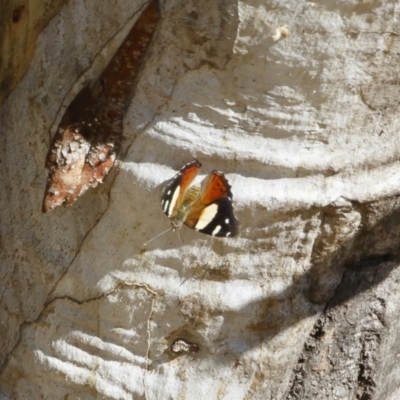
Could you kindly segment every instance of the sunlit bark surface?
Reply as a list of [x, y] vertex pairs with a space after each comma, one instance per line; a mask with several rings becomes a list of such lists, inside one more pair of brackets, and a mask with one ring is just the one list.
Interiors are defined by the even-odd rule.
[[[50, 141], [67, 107], [83, 87], [99, 77], [147, 3], [140, 1], [97, 2], [69, 0], [39, 34], [27, 71], [0, 108], [1, 243], [0, 296], [0, 399], [297, 399], [400, 399], [399, 341], [400, 299], [399, 241], [400, 237], [399, 89], [400, 9], [397, 2], [344, 2], [196, 0], [166, 0], [160, 5], [161, 18], [135, 85], [123, 123], [123, 140], [117, 163], [103, 184], [85, 193], [72, 208], [59, 207], [47, 215], [40, 212], [47, 174], [44, 164]], [[170, 232], [143, 247], [144, 242], [171, 226], [160, 205], [161, 189], [180, 167], [195, 158], [203, 164], [201, 177], [215, 169], [224, 172], [232, 187], [235, 213], [241, 224], [238, 238], [215, 239], [184, 227], [178, 236]], [[3, 87], [1, 95], [5, 97], [12, 86]]]

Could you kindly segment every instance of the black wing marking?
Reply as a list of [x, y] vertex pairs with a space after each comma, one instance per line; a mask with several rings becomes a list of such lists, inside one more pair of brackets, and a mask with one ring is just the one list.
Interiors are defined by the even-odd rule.
[[[233, 212], [233, 208], [231, 199], [227, 197], [222, 197], [217, 199], [207, 207], [217, 205], [217, 210], [212, 219], [208, 221], [206, 220], [202, 220], [200, 215], [200, 217], [196, 224], [192, 225], [187, 224], [190, 228], [197, 230], [202, 233], [217, 237], [233, 237], [237, 235], [239, 231], [239, 222], [235, 216]], [[200, 220], [202, 228], [197, 229], [195, 225], [199, 223]]]

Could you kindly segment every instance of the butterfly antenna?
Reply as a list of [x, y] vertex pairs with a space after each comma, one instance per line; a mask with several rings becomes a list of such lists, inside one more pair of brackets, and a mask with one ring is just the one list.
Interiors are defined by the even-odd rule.
[[152, 238], [143, 244], [143, 246], [146, 246], [151, 242], [159, 237], [163, 235], [174, 228], [171, 227], [161, 233]]

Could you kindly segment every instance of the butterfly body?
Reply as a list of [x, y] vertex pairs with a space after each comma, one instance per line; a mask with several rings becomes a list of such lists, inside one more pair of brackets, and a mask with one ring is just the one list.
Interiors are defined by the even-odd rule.
[[186, 192], [181, 205], [178, 208], [177, 206], [175, 215], [170, 217], [171, 219], [171, 223], [175, 229], [180, 229], [182, 225], [188, 217], [191, 208], [196, 201], [198, 197], [200, 190], [200, 186], [192, 186]]
[[172, 230], [179, 230], [184, 224], [193, 229], [212, 236], [223, 237], [232, 237], [237, 235], [239, 223], [233, 212], [231, 187], [225, 177], [223, 173], [215, 170], [211, 172], [200, 185], [190, 186], [200, 169], [201, 164], [196, 160], [185, 165], [181, 169], [164, 189], [162, 196], [161, 203], [164, 212], [171, 220]]

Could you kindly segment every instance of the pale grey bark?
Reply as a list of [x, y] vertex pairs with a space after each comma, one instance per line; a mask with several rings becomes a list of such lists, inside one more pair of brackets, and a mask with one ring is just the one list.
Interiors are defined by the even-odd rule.
[[[124, 121], [124, 148], [120, 156], [118, 174], [113, 173], [104, 184], [80, 198], [75, 206], [43, 215], [40, 210], [47, 172], [43, 166], [50, 139], [66, 107], [83, 85], [101, 72], [143, 8], [143, 1], [112, 2], [69, 1], [40, 34], [28, 71], [0, 108], [1, 227], [0, 312], [1, 354], [0, 390], [2, 398], [161, 399], [399, 399], [399, 244], [400, 143], [399, 134], [399, 7], [397, 2], [281, 2], [214, 0], [169, 0], [162, 2], [162, 18]], [[237, 239], [213, 239], [183, 227], [181, 247], [176, 236], [168, 233], [142, 250], [143, 242], [170, 226], [160, 207], [161, 186], [184, 164], [195, 157], [203, 163], [203, 174], [222, 169], [232, 186], [236, 214], [242, 225]]]

